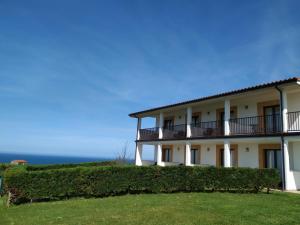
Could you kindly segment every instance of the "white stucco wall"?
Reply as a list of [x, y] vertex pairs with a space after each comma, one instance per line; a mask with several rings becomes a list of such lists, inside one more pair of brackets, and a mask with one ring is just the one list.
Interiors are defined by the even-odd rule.
[[238, 118], [249, 117], [257, 116], [257, 105], [258, 101], [256, 100], [251, 99], [246, 101], [244, 100], [242, 103], [241, 101], [235, 102], [235, 104], [237, 107], [237, 116]]
[[[258, 168], [259, 166], [259, 159], [258, 148], [258, 144], [252, 143], [239, 143], [238, 146], [238, 166], [241, 167], [245, 167]], [[249, 150], [247, 153], [246, 148], [249, 148]]]
[[288, 112], [291, 112], [300, 111], [300, 103], [299, 98], [300, 100], [300, 93], [296, 92], [298, 93], [293, 93], [287, 94], [287, 98]]
[[[200, 163], [203, 164], [215, 166], [216, 164], [216, 145], [212, 144], [202, 144], [201, 147], [201, 156]], [[209, 152], [208, 150], [209, 147]]]
[[290, 164], [291, 170], [295, 171], [299, 171], [300, 173], [300, 142], [289, 142], [289, 150], [290, 160]]
[[185, 148], [184, 147], [186, 146], [182, 145], [174, 145], [173, 150], [173, 162], [182, 163], [184, 163], [184, 152]]

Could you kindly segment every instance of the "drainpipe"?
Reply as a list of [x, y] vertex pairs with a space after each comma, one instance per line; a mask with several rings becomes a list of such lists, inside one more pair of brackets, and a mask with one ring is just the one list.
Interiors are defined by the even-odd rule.
[[282, 166], [281, 170], [282, 180], [282, 191], [284, 191], [286, 187], [285, 172], [285, 163], [284, 147], [283, 124], [283, 113], [282, 115], [283, 107], [283, 103], [282, 90], [277, 86], [274, 87], [278, 90], [280, 97], [280, 109], [281, 133], [281, 150]]

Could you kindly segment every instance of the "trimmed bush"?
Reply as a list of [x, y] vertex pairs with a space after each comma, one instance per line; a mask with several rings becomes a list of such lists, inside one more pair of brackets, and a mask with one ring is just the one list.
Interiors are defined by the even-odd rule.
[[107, 167], [81, 167], [62, 169], [35, 171], [29, 171], [24, 167], [17, 167], [9, 169], [5, 173], [5, 187], [9, 191], [11, 203], [20, 203], [26, 201], [54, 200], [73, 197], [100, 197], [130, 193], [162, 193], [200, 191], [227, 191], [250, 192], [256, 192], [260, 191], [264, 188], [277, 188], [280, 180], [278, 171], [273, 169], [228, 168], [202, 167], [163, 167], [153, 166], [147, 167], [125, 166], [109, 166]]
[[113, 166], [118, 164], [118, 162], [116, 161], [103, 161], [99, 162], [95, 162], [79, 163], [59, 164], [55, 164], [37, 165], [28, 165], [27, 168], [28, 171], [37, 171], [44, 170], [59, 169], [68, 168], [81, 167], [85, 167], [104, 166]]

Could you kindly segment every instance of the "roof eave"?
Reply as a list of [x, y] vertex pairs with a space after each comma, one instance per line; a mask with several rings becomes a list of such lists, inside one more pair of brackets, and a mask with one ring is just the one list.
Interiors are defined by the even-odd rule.
[[218, 98], [234, 95], [247, 92], [266, 88], [273, 87], [284, 84], [296, 82], [298, 83], [300, 82], [300, 78], [298, 77], [293, 77], [291, 78], [272, 82], [258, 85], [249, 87], [247, 88], [239, 89], [232, 91], [222, 93], [215, 95], [205, 97], [177, 103], [158, 107], [154, 108], [129, 114], [130, 117], [137, 118], [141, 115], [147, 113], [168, 108], [172, 108], [177, 106], [189, 104], [203, 101]]

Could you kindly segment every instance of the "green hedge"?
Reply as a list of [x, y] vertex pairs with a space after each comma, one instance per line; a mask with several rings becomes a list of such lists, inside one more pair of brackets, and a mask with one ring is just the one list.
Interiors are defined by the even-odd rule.
[[5, 172], [5, 185], [7, 190], [11, 193], [10, 198], [11, 203], [19, 203], [29, 201], [52, 200], [73, 197], [100, 197], [130, 193], [140, 193], [144, 192], [149, 193], [165, 193], [183, 191], [223, 191], [256, 192], [260, 191], [264, 188], [277, 188], [280, 179], [278, 171], [271, 169], [230, 168], [200, 167], [161, 167], [155, 166], [147, 167], [125, 166], [121, 167], [117, 166], [112, 166], [108, 167], [82, 167], [52, 170], [34, 171], [29, 171], [24, 167], [11, 168]]
[[3, 179], [5, 171], [5, 170], [11, 167], [13, 165], [5, 163], [0, 163], [0, 195], [1, 197], [4, 193], [4, 188], [3, 190], [4, 177]]
[[100, 162], [94, 162], [80, 163], [58, 164], [37, 165], [28, 165], [27, 168], [28, 171], [36, 171], [45, 170], [58, 169], [69, 168], [80, 167], [84, 167], [103, 166], [111, 166], [116, 165], [119, 163], [116, 161], [102, 161]]

